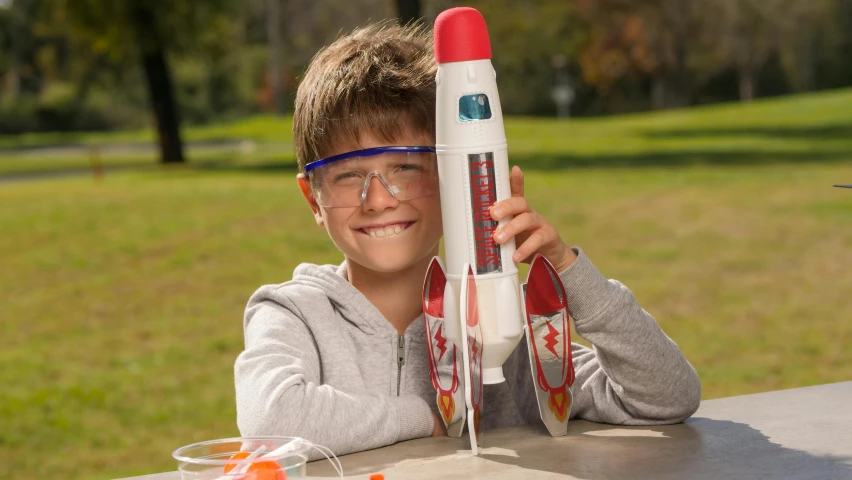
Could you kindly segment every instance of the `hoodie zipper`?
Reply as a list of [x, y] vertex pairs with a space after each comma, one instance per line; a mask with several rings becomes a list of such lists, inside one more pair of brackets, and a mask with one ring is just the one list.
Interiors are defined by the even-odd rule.
[[398, 366], [397, 387], [397, 396], [400, 396], [401, 382], [401, 378], [402, 368], [405, 362], [405, 356], [404, 347], [405, 349], [404, 336], [402, 335], [398, 335], [397, 348], [397, 362]]

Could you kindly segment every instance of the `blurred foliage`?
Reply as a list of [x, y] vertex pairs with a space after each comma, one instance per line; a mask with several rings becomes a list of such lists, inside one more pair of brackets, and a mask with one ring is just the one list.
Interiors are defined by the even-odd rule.
[[[462, 4], [479, 8], [488, 22], [504, 110], [509, 114], [552, 115], [557, 111], [552, 91], [558, 78], [569, 79], [573, 92], [572, 115], [593, 115], [666, 108], [842, 87], [852, 83], [852, 1], [840, 0], [540, 0], [521, 2], [507, 0], [424, 0], [419, 2], [424, 21], [430, 24], [441, 10]], [[205, 0], [154, 0], [145, 3], [156, 13], [156, 22], [141, 26], [133, 19], [139, 4], [126, 0], [6, 0], [0, 3], [0, 132], [102, 130], [150, 125], [152, 120], [138, 56], [148, 40], [165, 44], [182, 120], [195, 124], [273, 110], [268, 41], [272, 27], [278, 29], [282, 62], [278, 74], [290, 106], [302, 72], [318, 49], [359, 25], [395, 16], [398, 2], [383, 0]], [[280, 19], [271, 22], [268, 4], [279, 1]]]

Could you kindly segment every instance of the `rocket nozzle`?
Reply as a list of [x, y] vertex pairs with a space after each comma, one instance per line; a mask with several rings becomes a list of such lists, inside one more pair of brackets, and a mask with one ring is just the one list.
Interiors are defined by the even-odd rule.
[[492, 54], [488, 32], [484, 17], [478, 10], [468, 7], [459, 7], [446, 10], [439, 14], [435, 21], [434, 30], [434, 52], [437, 63], [443, 63], [478, 60], [491, 59]]

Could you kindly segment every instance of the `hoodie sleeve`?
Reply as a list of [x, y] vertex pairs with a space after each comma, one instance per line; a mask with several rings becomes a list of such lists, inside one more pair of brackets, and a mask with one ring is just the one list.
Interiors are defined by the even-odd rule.
[[425, 401], [415, 396], [394, 397], [377, 394], [343, 392], [321, 383], [321, 364], [315, 341], [309, 327], [292, 310], [273, 302], [267, 301], [248, 306], [245, 322], [245, 349], [235, 361], [235, 379], [238, 428], [243, 436], [297, 436], [327, 447], [339, 455], [376, 448], [409, 439], [430, 436], [434, 425], [433, 415]]
[[[569, 308], [577, 333], [593, 344], [593, 350], [577, 344], [572, 344], [572, 354], [576, 376], [572, 389], [573, 405], [570, 416], [597, 422], [628, 425], [644, 425], [678, 423], [692, 415], [698, 408], [701, 396], [701, 386], [697, 374], [672, 340], [665, 335], [651, 315], [642, 308], [630, 291], [618, 281], [606, 279], [579, 248], [575, 248], [578, 258], [560, 274], [567, 296]], [[524, 358], [527, 372], [518, 372], [520, 382], [515, 395], [532, 398], [516, 398], [517, 404], [528, 409], [524, 414], [528, 420], [539, 418], [528, 360]], [[527, 357], [525, 340], [519, 356]]]

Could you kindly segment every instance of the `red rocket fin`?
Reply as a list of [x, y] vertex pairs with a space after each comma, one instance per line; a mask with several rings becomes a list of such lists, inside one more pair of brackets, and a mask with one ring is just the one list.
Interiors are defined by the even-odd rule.
[[434, 257], [427, 271], [423, 287], [422, 302], [425, 329], [428, 346], [427, 350], [430, 368], [430, 375], [433, 387], [436, 391], [436, 401], [449, 436], [461, 437], [465, 416], [464, 388], [461, 376], [462, 368], [460, 350], [447, 336], [444, 309], [444, 299], [447, 280], [443, 267], [438, 257]]
[[572, 404], [571, 388], [575, 377], [572, 354], [567, 297], [561, 281], [554, 267], [542, 255], [536, 255], [531, 265], [527, 281], [523, 288], [524, 296], [526, 330], [532, 375], [535, 381], [536, 394], [542, 419], [552, 436], [562, 436], [567, 434], [567, 425]]
[[466, 403], [468, 408], [468, 428], [473, 454], [478, 455], [481, 442], [481, 421], [483, 394], [482, 361], [483, 350], [482, 331], [479, 316], [475, 277], [473, 271], [466, 263], [463, 269], [461, 300], [461, 322], [464, 328], [462, 337], [463, 343]]

